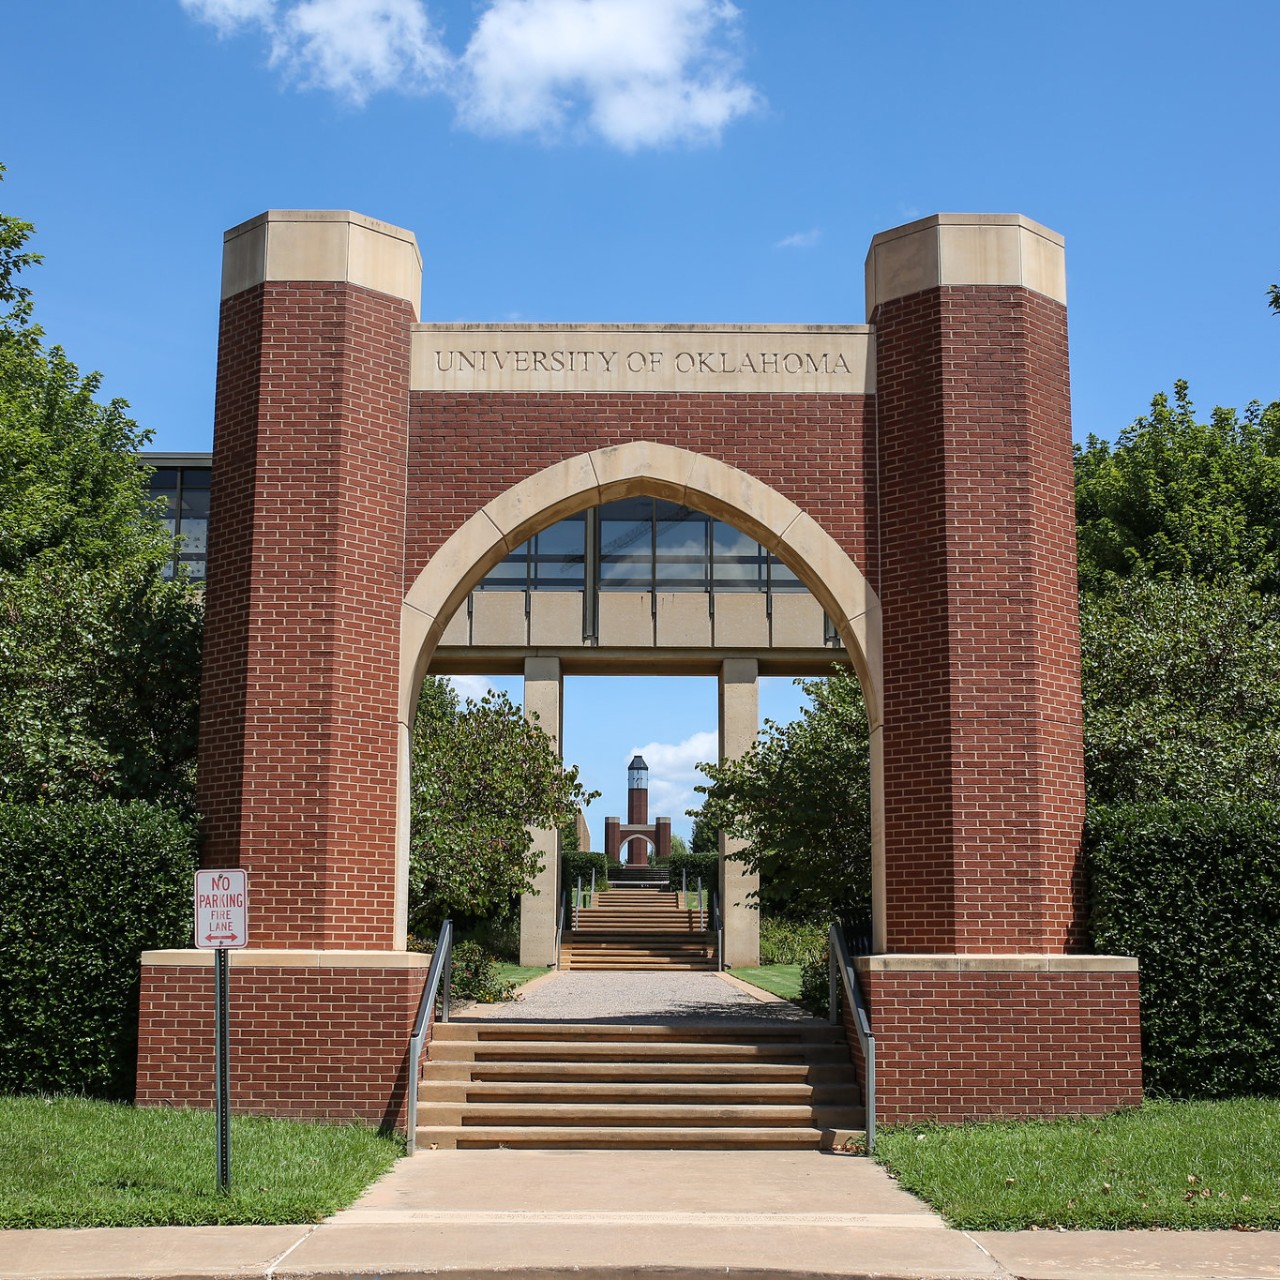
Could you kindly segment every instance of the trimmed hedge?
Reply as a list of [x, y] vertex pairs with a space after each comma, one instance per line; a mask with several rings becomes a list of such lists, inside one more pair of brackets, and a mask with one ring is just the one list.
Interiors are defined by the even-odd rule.
[[1093, 809], [1086, 824], [1086, 843], [1092, 887], [1092, 941], [1097, 952], [1136, 956], [1140, 964], [1144, 1074], [1147, 1091], [1182, 1098], [1280, 1094], [1280, 805], [1226, 800], [1205, 804], [1168, 801]]
[[603, 889], [607, 887], [607, 881], [609, 865], [605, 852], [579, 851], [566, 851], [561, 854], [561, 886], [563, 891], [576, 886], [579, 876], [583, 881], [584, 887], [589, 885], [593, 868], [596, 873], [598, 888]]
[[143, 803], [96, 802], [41, 805], [0, 804], [0, 1093], [54, 1092], [131, 1099], [135, 1081], [140, 955], [145, 949], [190, 945], [195, 839], [193, 824], [176, 813]]
[[687, 871], [687, 880], [690, 891], [695, 889], [699, 876], [703, 878], [704, 888], [709, 889], [715, 888], [719, 882], [719, 858], [717, 853], [695, 853], [691, 852], [679, 853], [673, 851], [667, 864], [670, 872], [670, 884], [673, 889], [680, 889], [682, 871]]
[[760, 957], [762, 965], [779, 965], [802, 964], [815, 953], [825, 953], [828, 943], [829, 926], [814, 922], [802, 922], [765, 916], [760, 920]]

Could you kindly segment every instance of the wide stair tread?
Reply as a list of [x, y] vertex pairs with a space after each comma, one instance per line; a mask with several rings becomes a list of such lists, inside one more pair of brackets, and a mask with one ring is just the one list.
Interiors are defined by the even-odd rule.
[[831, 1147], [858, 1135], [865, 1121], [843, 1031], [818, 1022], [779, 1023], [760, 1020], [651, 1024], [498, 1023], [478, 1020], [437, 1025], [420, 1086], [418, 1142], [424, 1147], [772, 1149]]

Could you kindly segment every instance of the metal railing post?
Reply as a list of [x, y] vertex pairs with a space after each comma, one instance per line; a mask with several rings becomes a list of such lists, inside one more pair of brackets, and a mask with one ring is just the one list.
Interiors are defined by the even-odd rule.
[[[866, 1008], [841, 927], [837, 924], [831, 924], [828, 936], [833, 978], [838, 969], [854, 1030], [858, 1038], [864, 1061], [866, 1087], [864, 1101], [867, 1152], [874, 1152], [876, 1129], [876, 1093], [875, 1042]], [[833, 1011], [838, 1005], [833, 995], [832, 1002]]]
[[436, 997], [443, 983], [442, 1007], [440, 1021], [449, 1021], [453, 933], [451, 920], [445, 920], [441, 926], [435, 950], [431, 960], [409, 1042], [406, 1108], [407, 1118], [406, 1153], [412, 1155], [416, 1148], [417, 1109], [421, 1059]]

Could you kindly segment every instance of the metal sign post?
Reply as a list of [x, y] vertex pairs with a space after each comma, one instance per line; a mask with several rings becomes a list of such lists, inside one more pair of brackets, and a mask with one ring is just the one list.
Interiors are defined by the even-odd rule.
[[197, 948], [213, 950], [215, 955], [215, 1053], [214, 1068], [217, 1184], [219, 1191], [228, 1192], [230, 1185], [230, 1057], [229, 1014], [229, 950], [248, 946], [248, 898], [246, 873], [239, 869], [216, 871], [197, 871], [195, 878], [195, 943]]

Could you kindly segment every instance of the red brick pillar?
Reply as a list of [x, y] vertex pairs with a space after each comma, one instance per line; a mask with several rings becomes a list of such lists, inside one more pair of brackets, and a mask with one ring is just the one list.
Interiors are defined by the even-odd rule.
[[876, 334], [880, 564], [877, 585], [883, 620], [884, 908], [877, 932], [884, 954], [862, 965], [886, 1054], [881, 1073], [884, 1119], [1105, 1108], [1137, 1098], [1136, 974], [1130, 961], [1065, 956], [1084, 944], [1078, 860], [1084, 800], [1064, 252], [1058, 235], [1015, 215], [940, 215], [876, 236], [868, 257], [868, 312]]
[[[420, 285], [421, 261], [411, 234], [351, 213], [271, 212], [228, 232], [224, 260], [199, 761], [199, 805], [204, 818], [202, 859], [206, 865], [239, 866], [249, 872], [253, 950], [238, 955], [232, 976], [237, 1092], [244, 1110], [385, 1120], [397, 1110], [408, 1025], [421, 983], [421, 959], [404, 953], [397, 925], [396, 827], [398, 640], [403, 578], [410, 336]], [[207, 1046], [187, 1043], [186, 1017], [203, 1004], [208, 973], [201, 956], [179, 952], [148, 956], [144, 968], [139, 1100], [206, 1104]]]

